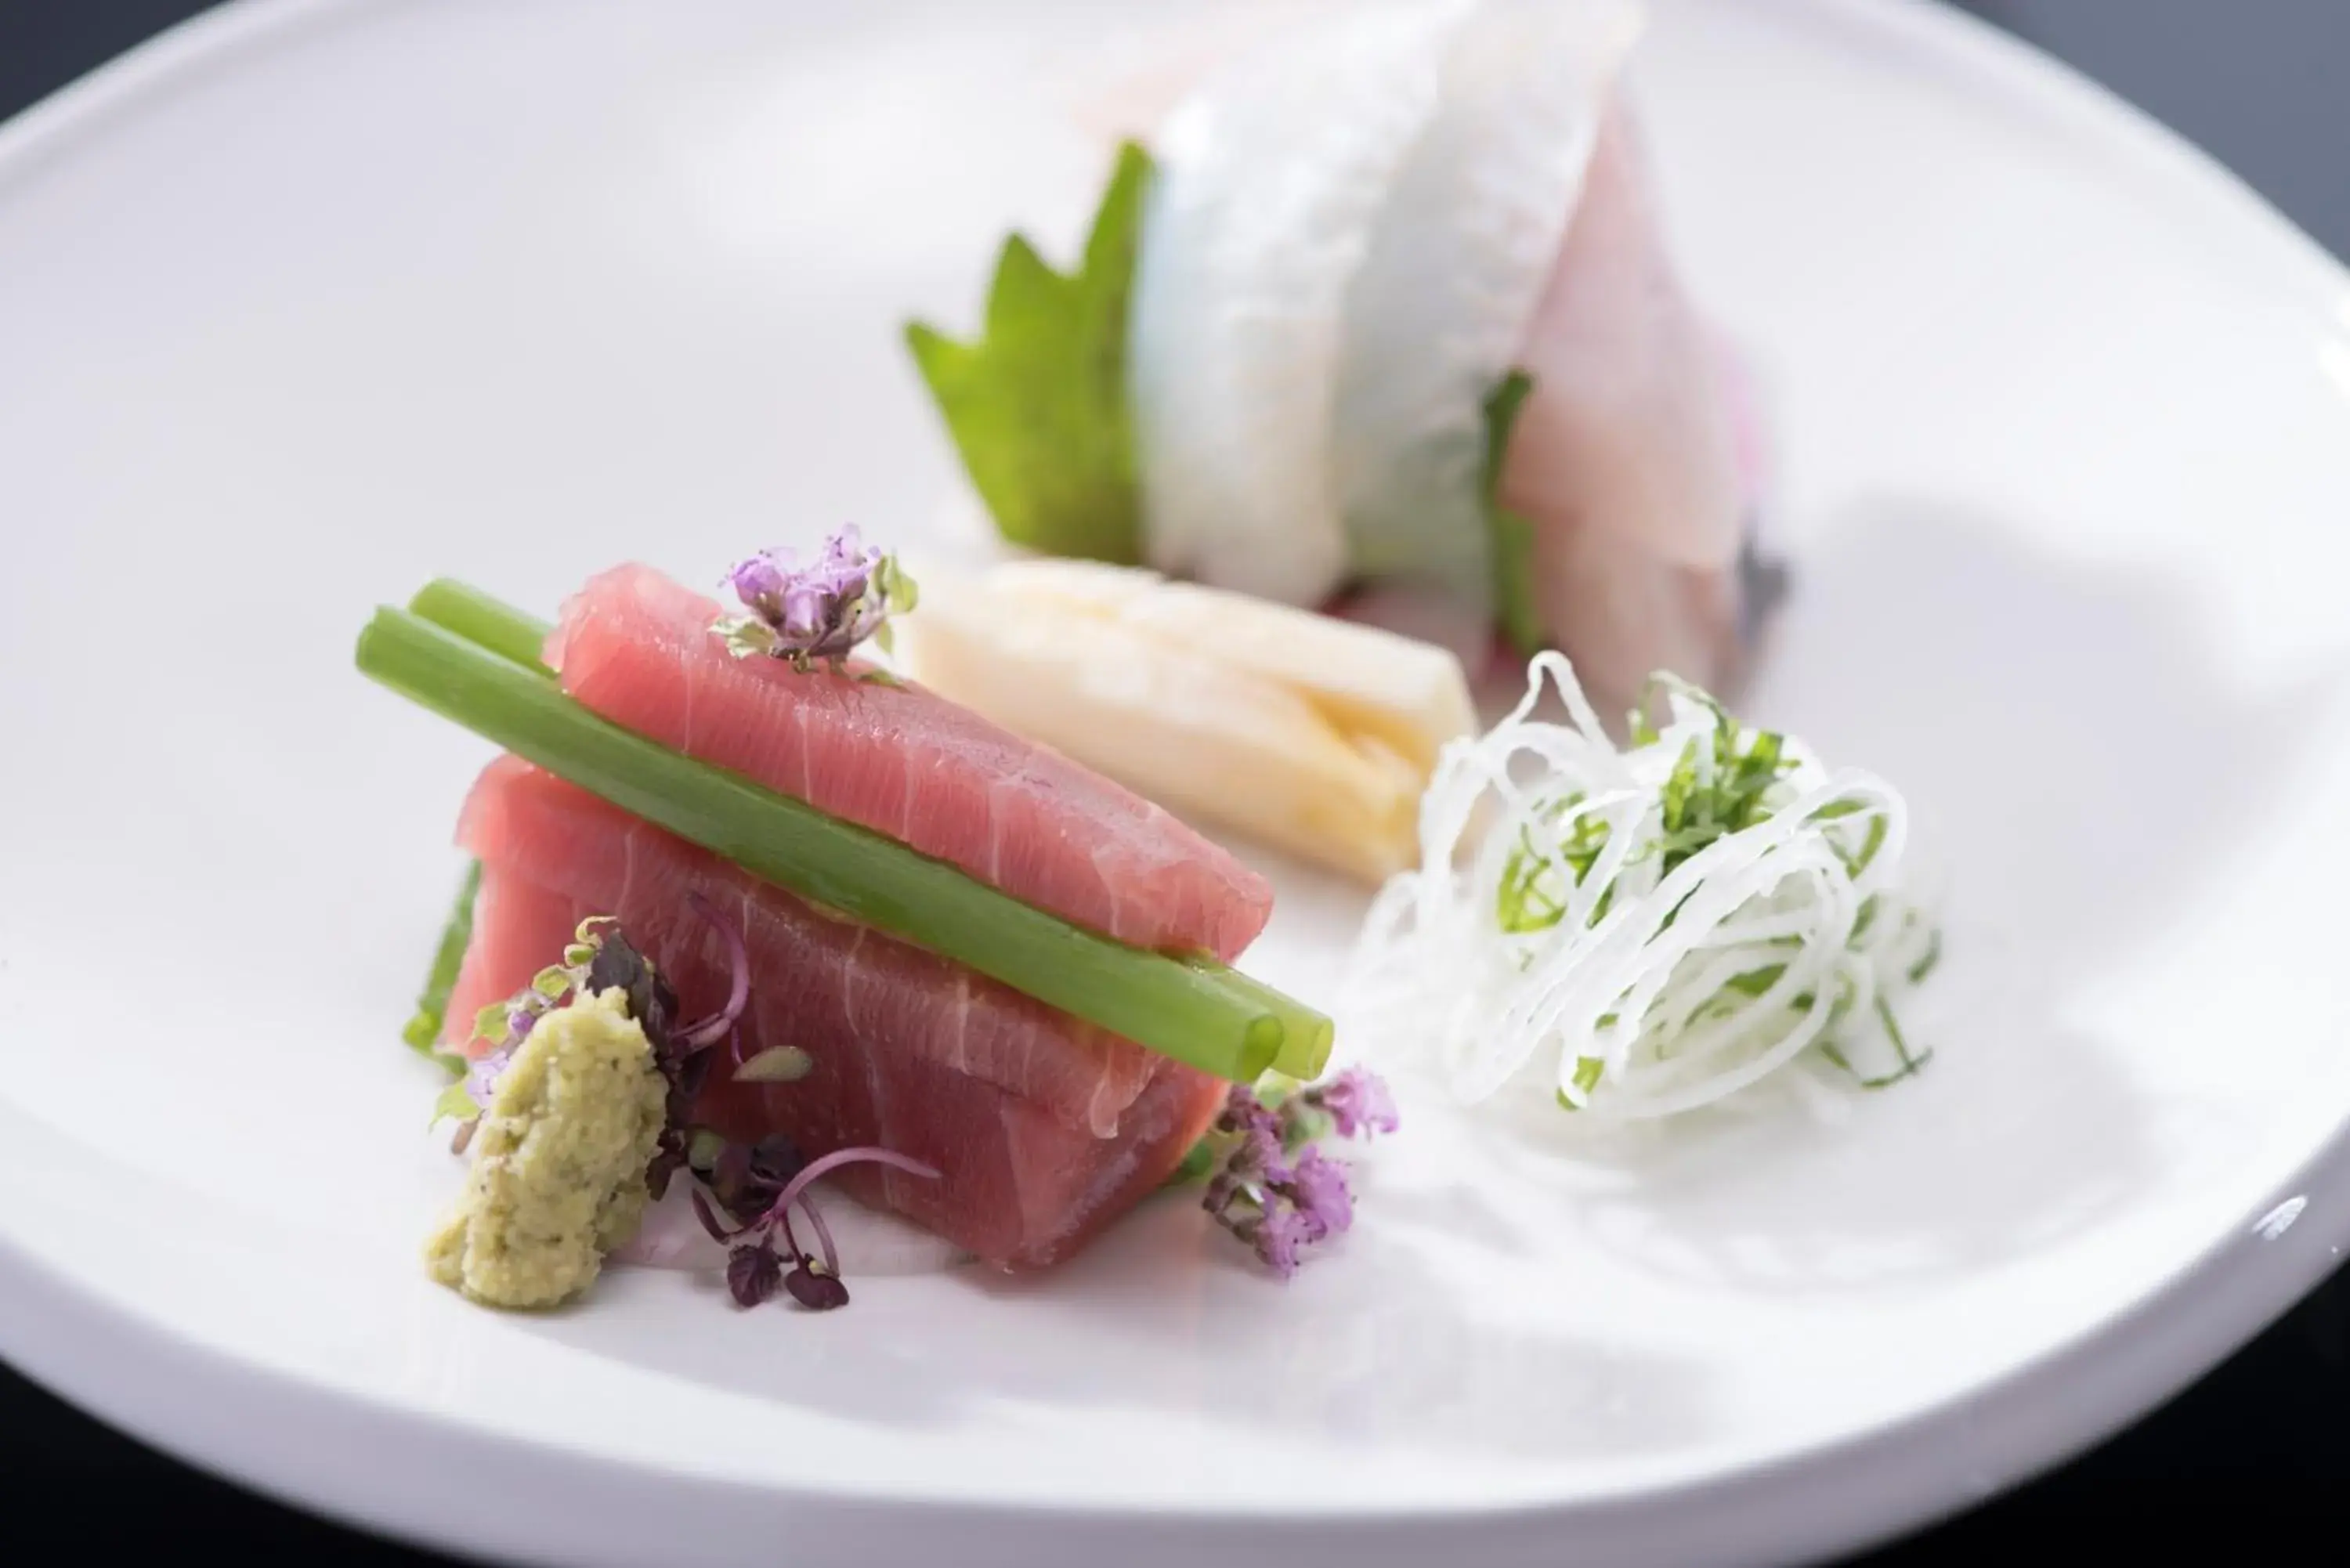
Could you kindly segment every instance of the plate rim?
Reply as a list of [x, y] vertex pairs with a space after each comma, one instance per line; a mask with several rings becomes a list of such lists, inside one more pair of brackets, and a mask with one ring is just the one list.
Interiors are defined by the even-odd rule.
[[[796, 1543], [823, 1554], [885, 1555], [948, 1539], [975, 1562], [1032, 1562], [1040, 1552], [1105, 1551], [1116, 1561], [1194, 1564], [1203, 1543], [1246, 1561], [1439, 1551], [1461, 1563], [1519, 1560], [1571, 1523], [1586, 1561], [1689, 1563], [1744, 1561], [1761, 1538], [1804, 1559], [1860, 1549], [1939, 1521], [2043, 1472], [2168, 1399], [2289, 1311], [2334, 1270], [2350, 1239], [2350, 1114], [2294, 1173], [2229, 1233], [2108, 1318], [1995, 1378], [1898, 1419], [1691, 1482], [1642, 1482], [1601, 1498], [1531, 1505], [1414, 1505], [1381, 1511], [1194, 1510], [1179, 1513], [788, 1489], [640, 1465], [311, 1380], [177, 1331], [167, 1316], [80, 1286], [0, 1222], [0, 1287], [15, 1307], [0, 1347], [26, 1378], [186, 1463], [276, 1500], [436, 1550], [522, 1561], [631, 1563], [680, 1544], [674, 1521], [691, 1517], [696, 1551], [726, 1561], [772, 1555], [780, 1518], [789, 1517]], [[1783, 15], [1950, 68], [1976, 97], [2013, 97], [2240, 229], [2286, 289], [2328, 317], [2350, 298], [2350, 272], [2239, 177], [2144, 111], [2031, 45], [1932, 0], [1802, 0]], [[231, 0], [159, 33], [0, 124], [0, 193], [104, 121], [299, 28], [337, 25], [368, 11], [364, 0]], [[2266, 1223], [2294, 1200], [2296, 1223]]]

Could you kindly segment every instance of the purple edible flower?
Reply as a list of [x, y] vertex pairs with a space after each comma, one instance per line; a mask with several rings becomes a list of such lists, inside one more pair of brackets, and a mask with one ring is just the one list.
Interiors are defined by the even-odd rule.
[[1225, 1106], [1215, 1124], [1216, 1131], [1236, 1140], [1223, 1165], [1224, 1175], [1240, 1179], [1279, 1182], [1287, 1179], [1286, 1137], [1281, 1114], [1262, 1102], [1247, 1085], [1234, 1085], [1228, 1094]]
[[1253, 1201], [1245, 1203], [1228, 1194], [1221, 1210], [1211, 1207], [1220, 1223], [1251, 1244], [1260, 1260], [1286, 1279], [1300, 1264], [1302, 1249], [1345, 1231], [1350, 1226], [1354, 1209], [1345, 1167], [1326, 1158], [1318, 1148], [1308, 1147], [1292, 1169], [1260, 1183]]
[[1243, 1180], [1227, 1168], [1219, 1170], [1210, 1179], [1201, 1205], [1219, 1224], [1227, 1223], [1227, 1216], [1236, 1204], [1251, 1199]]
[[1276, 1112], [1261, 1101], [1252, 1087], [1243, 1084], [1234, 1084], [1228, 1092], [1225, 1104], [1216, 1125], [1219, 1131], [1244, 1134], [1260, 1129], [1269, 1131], [1277, 1130], [1278, 1119]]
[[1283, 1138], [1278, 1127], [1253, 1127], [1244, 1135], [1232, 1160], [1233, 1168], [1267, 1183], [1281, 1184], [1290, 1179], [1291, 1172]]
[[471, 1064], [464, 1079], [465, 1093], [475, 1106], [486, 1110], [493, 1099], [498, 1082], [511, 1063], [519, 1035], [510, 1036], [510, 1042], [486, 1054]]
[[1253, 1221], [1243, 1238], [1251, 1241], [1261, 1260], [1285, 1279], [1294, 1274], [1301, 1261], [1299, 1252], [1306, 1245], [1324, 1239], [1299, 1210], [1285, 1204], [1275, 1204]]
[[1399, 1125], [1398, 1112], [1388, 1086], [1378, 1076], [1360, 1068], [1348, 1068], [1328, 1083], [1305, 1089], [1300, 1097], [1330, 1116], [1336, 1133], [1345, 1137], [1395, 1132]]
[[763, 654], [789, 660], [804, 671], [821, 659], [837, 667], [867, 639], [879, 638], [886, 648], [886, 622], [890, 614], [913, 607], [914, 586], [885, 551], [865, 545], [858, 529], [850, 524], [831, 536], [814, 562], [802, 566], [795, 550], [771, 548], [734, 566], [726, 580], [749, 614], [721, 620], [714, 628], [739, 658]]
[[1350, 1069], [1326, 1083], [1263, 1098], [1249, 1085], [1232, 1087], [1207, 1143], [1218, 1155], [1201, 1202], [1215, 1222], [1249, 1244], [1265, 1265], [1285, 1279], [1299, 1267], [1305, 1249], [1345, 1231], [1351, 1226], [1355, 1204], [1346, 1166], [1326, 1156], [1316, 1141], [1328, 1134], [1347, 1137], [1396, 1130], [1399, 1121], [1391, 1096], [1381, 1079], [1360, 1069]]
[[1317, 1240], [1349, 1229], [1353, 1210], [1351, 1192], [1345, 1167], [1325, 1157], [1318, 1147], [1308, 1147], [1298, 1160], [1283, 1191], [1315, 1233], [1311, 1239]]
[[767, 551], [737, 564], [728, 575], [728, 582], [743, 603], [758, 613], [780, 615], [781, 601], [789, 583], [786, 575], [789, 552]]

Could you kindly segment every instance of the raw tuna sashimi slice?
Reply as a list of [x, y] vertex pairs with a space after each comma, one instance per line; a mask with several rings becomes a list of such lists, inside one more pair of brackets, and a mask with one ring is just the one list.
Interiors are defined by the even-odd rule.
[[464, 1033], [475, 1011], [517, 991], [561, 950], [581, 919], [609, 913], [673, 981], [689, 1013], [712, 1006], [727, 992], [728, 964], [720, 939], [686, 902], [697, 891], [740, 925], [750, 956], [753, 992], [735, 1049], [742, 1060], [784, 1044], [807, 1051], [815, 1068], [792, 1085], [734, 1085], [722, 1058], [696, 1110], [697, 1119], [741, 1140], [783, 1131], [811, 1158], [845, 1147], [879, 1144], [939, 1168], [937, 1182], [866, 1165], [845, 1169], [837, 1178], [856, 1198], [894, 1210], [998, 1266], [1032, 1267], [1058, 1261], [1165, 1179], [1221, 1105], [1222, 1085], [1206, 1075], [1074, 1020], [944, 961], [834, 917], [546, 774], [509, 757], [493, 763], [475, 784], [460, 824], [460, 844], [484, 862], [473, 939], [451, 1006], [452, 1037]]
[[778, 659], [734, 658], [711, 629], [721, 607], [646, 566], [627, 565], [598, 576], [567, 603], [546, 655], [575, 699], [618, 724], [948, 861], [1003, 891], [1136, 947], [1236, 957], [1262, 929], [1273, 905], [1269, 883], [1157, 805], [920, 688], [799, 670]]

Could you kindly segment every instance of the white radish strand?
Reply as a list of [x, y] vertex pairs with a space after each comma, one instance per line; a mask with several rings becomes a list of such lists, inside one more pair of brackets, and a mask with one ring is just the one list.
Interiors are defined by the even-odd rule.
[[[1486, 736], [1446, 748], [1420, 807], [1422, 869], [1392, 878], [1374, 902], [1356, 953], [1348, 1023], [1368, 1056], [1432, 1062], [1459, 1099], [1474, 1104], [1517, 1082], [1542, 1082], [1565, 1107], [1605, 1121], [1662, 1117], [1718, 1102], [1801, 1060], [1820, 1063], [1869, 1085], [1905, 1076], [1919, 1062], [1900, 1036], [1891, 1006], [1933, 962], [1939, 938], [1902, 886], [1908, 815], [1899, 794], [1868, 773], [1830, 769], [1797, 742], [1737, 727], [1700, 692], [1668, 681], [1669, 722], [1627, 750], [1612, 744], [1564, 657], [1545, 652], [1532, 663], [1526, 698]], [[1568, 711], [1565, 725], [1534, 716], [1552, 685]], [[1738, 820], [1710, 825], [1705, 811], [1727, 805]]]

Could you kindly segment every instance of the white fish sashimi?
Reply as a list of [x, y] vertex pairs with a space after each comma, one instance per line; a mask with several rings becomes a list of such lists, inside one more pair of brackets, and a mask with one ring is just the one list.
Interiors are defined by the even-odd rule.
[[1651, 670], [1667, 668], [1700, 683], [1721, 688], [1734, 666], [1760, 587], [1740, 556], [1750, 511], [1726, 351], [1687, 299], [1668, 257], [1631, 111], [1618, 103], [1604, 119], [1578, 209], [1519, 353], [1534, 388], [1520, 412], [1500, 478], [1503, 504], [1534, 522], [1535, 605], [1604, 707], [1619, 711]]
[[1666, 251], [1638, 123], [1627, 104], [1617, 103], [1603, 119], [1576, 213], [1519, 349], [1520, 362], [1535, 371], [1534, 390], [1521, 411], [1501, 480], [1504, 504], [1536, 517], [1575, 516], [1638, 538], [1681, 565], [1720, 566], [1737, 551], [1742, 499], [1727, 345], [1706, 327], [1687, 297]]
[[1330, 469], [1330, 424], [1342, 310], [1395, 171], [1435, 106], [1446, 42], [1469, 10], [1464, 2], [1362, 9], [1302, 31], [1232, 62], [1186, 100], [1157, 140], [1158, 175], [1145, 223], [1129, 330], [1130, 376], [1150, 563], [1161, 571], [1301, 606], [1320, 603], [1349, 576], [1350, 553]]
[[1641, 0], [1454, 0], [1413, 7], [1373, 6], [1263, 38], [1192, 90], [1155, 139], [1161, 170], [1144, 226], [1131, 326], [1129, 370], [1150, 563], [1161, 572], [1303, 606], [1324, 606], [1342, 588], [1361, 607], [1440, 597], [1471, 628], [1494, 625], [1495, 560], [1484, 493], [1487, 399], [1513, 369], [1532, 377], [1498, 475], [1501, 504], [1531, 524], [1533, 608], [1606, 710], [1619, 714], [1652, 670], [1730, 691], [1777, 577], [1752, 539], [1762, 475], [1740, 417], [1736, 370], [1673, 269], [1623, 76], [1647, 19]]
[[1346, 301], [1336, 395], [1334, 462], [1355, 566], [1367, 576], [1431, 581], [1482, 610], [1491, 605], [1492, 567], [1479, 483], [1485, 452], [1484, 400], [1512, 368], [1565, 243], [1617, 75], [1640, 33], [1643, 9], [1632, 0], [1486, 0], [1451, 38], [1436, 112], [1399, 166]]

